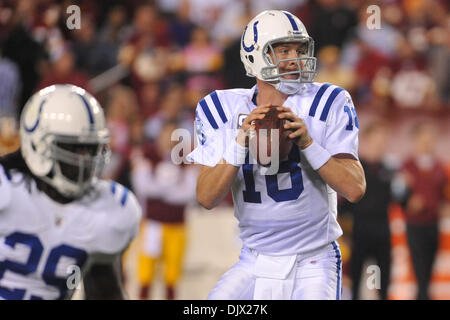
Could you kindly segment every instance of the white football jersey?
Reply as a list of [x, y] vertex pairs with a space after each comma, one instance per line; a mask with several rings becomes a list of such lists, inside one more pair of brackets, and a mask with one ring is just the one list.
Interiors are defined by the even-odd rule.
[[[264, 175], [265, 168], [252, 161], [242, 165], [232, 187], [235, 215], [239, 222], [240, 236], [245, 246], [270, 255], [285, 255], [309, 252], [332, 242], [342, 235], [342, 231], [337, 221], [337, 195], [310, 166], [298, 147], [293, 147], [288, 160], [281, 161], [277, 175]], [[358, 136], [359, 126], [355, 108], [348, 92], [342, 88], [326, 83], [312, 83], [303, 85], [299, 93], [288, 97], [283, 105], [292, 109], [305, 123], [312, 138], [333, 155], [341, 153], [351, 154], [358, 160]], [[251, 89], [235, 89], [214, 91], [199, 102], [196, 112], [197, 147], [186, 157], [189, 161], [208, 166], [215, 166], [222, 157], [228, 143], [230, 143], [245, 118], [256, 106], [256, 85]], [[229, 131], [236, 132], [230, 135]]]
[[38, 190], [34, 181], [29, 184], [25, 183], [23, 174], [12, 170], [8, 176], [1, 165], [0, 168], [0, 299], [53, 299], [68, 298], [73, 292], [77, 280], [91, 263], [110, 261], [123, 251], [137, 234], [141, 215], [141, 209], [133, 193], [116, 182], [108, 181], [99, 181], [94, 190], [78, 201], [63, 205], [54, 201], [43, 192]]

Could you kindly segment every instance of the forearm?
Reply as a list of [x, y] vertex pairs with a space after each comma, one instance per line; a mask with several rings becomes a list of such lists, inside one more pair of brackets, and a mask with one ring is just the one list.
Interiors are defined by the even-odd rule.
[[358, 202], [364, 195], [366, 188], [366, 183], [363, 169], [359, 161], [351, 159], [342, 159], [335, 157], [331, 157], [324, 165], [317, 170], [319, 174], [326, 183], [337, 192], [349, 201], [353, 203]]
[[203, 167], [198, 177], [196, 190], [197, 200], [201, 205], [207, 209], [212, 209], [220, 203], [227, 194], [240, 168], [229, 164], [218, 164], [214, 167]]

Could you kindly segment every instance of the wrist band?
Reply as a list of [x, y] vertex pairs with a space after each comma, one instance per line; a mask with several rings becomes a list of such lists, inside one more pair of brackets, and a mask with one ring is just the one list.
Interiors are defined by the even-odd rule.
[[321, 167], [331, 158], [331, 154], [319, 144], [314, 141], [313, 142], [310, 146], [309, 146], [301, 151], [311, 166], [314, 170], [318, 170]]
[[223, 158], [227, 163], [232, 165], [238, 167], [245, 163], [246, 153], [247, 155], [248, 148], [244, 147], [239, 144], [233, 139], [233, 140], [227, 147], [223, 156]]

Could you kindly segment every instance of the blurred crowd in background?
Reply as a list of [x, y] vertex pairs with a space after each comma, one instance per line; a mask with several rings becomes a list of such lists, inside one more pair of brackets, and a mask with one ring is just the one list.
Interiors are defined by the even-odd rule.
[[[175, 128], [185, 128], [194, 136], [195, 107], [202, 97], [214, 90], [232, 88], [250, 88], [257, 82], [246, 76], [239, 55], [240, 37], [245, 26], [257, 13], [269, 9], [283, 9], [291, 12], [302, 20], [315, 43], [315, 54], [318, 59], [317, 82], [328, 82], [345, 88], [353, 97], [361, 125], [360, 148], [367, 175], [372, 175], [373, 184], [368, 183], [368, 193], [358, 209], [341, 202], [344, 257], [348, 256], [348, 279], [353, 279], [352, 296], [357, 298], [363, 260], [369, 255], [385, 266], [392, 266], [392, 202], [403, 213], [411, 259], [419, 286], [417, 298], [430, 298], [427, 289], [435, 254], [443, 245], [438, 239], [442, 216], [448, 215], [450, 159], [450, 18], [448, 2], [436, 0], [396, 0], [376, 1], [354, 0], [159, 0], [149, 1], [127, 0], [91, 1], [85, 0], [0, 0], [0, 155], [13, 151], [19, 146], [17, 130], [19, 114], [28, 98], [39, 89], [58, 82], [75, 84], [94, 94], [104, 108], [111, 133], [112, 160], [104, 175], [134, 189], [147, 211], [147, 232], [162, 235], [161, 248], [154, 244], [158, 236], [153, 236], [144, 241], [148, 258], [141, 257], [141, 298], [147, 299], [153, 276], [154, 258], [164, 252], [165, 262], [172, 267], [166, 269], [167, 298], [175, 298], [174, 288], [180, 276], [185, 238], [183, 227], [185, 206], [196, 201], [191, 191], [176, 199], [166, 196], [173, 188], [195, 189], [195, 173], [186, 166], [176, 166], [170, 160], [170, 132]], [[383, 283], [379, 298], [403, 297], [387, 293], [388, 280], [399, 275], [395, 268], [383, 267]], [[72, 30], [66, 25], [70, 14], [65, 10], [71, 5], [80, 6], [81, 28]], [[366, 9], [375, 4], [380, 8], [381, 22], [379, 29], [369, 29], [367, 22], [373, 14]], [[450, 271], [446, 270], [442, 281], [450, 283]], [[450, 297], [448, 286], [443, 297]], [[430, 179], [430, 171], [438, 176]]]

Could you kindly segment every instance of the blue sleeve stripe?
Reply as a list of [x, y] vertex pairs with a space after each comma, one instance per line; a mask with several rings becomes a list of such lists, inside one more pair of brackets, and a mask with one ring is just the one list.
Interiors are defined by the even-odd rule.
[[111, 184], [111, 191], [114, 195], [116, 191], [116, 182], [113, 181]]
[[223, 123], [225, 123], [227, 122], [227, 118], [224, 112], [223, 108], [219, 99], [216, 91], [215, 90], [212, 94], [211, 92], [211, 97], [216, 108], [221, 118]]
[[331, 92], [331, 93], [327, 100], [323, 110], [322, 111], [320, 118], [321, 121], [326, 121], [328, 114], [332, 104], [334, 101], [337, 95], [345, 89], [338, 87]]
[[125, 206], [125, 202], [126, 203], [129, 190], [130, 189], [128, 189], [124, 187], [124, 193], [121, 199], [121, 205], [124, 206]]
[[288, 17], [288, 18], [294, 31], [298, 31], [298, 27], [297, 24], [296, 24], [294, 19], [291, 14], [290, 14], [286, 12], [283, 13]]
[[314, 99], [309, 112], [309, 116], [310, 116], [314, 117], [319, 103], [324, 93], [324, 92], [332, 85], [328, 83], [324, 83], [319, 89]]
[[201, 99], [199, 103], [210, 124], [214, 129], [218, 129], [218, 126], [213, 116], [210, 111], [205, 99]]

